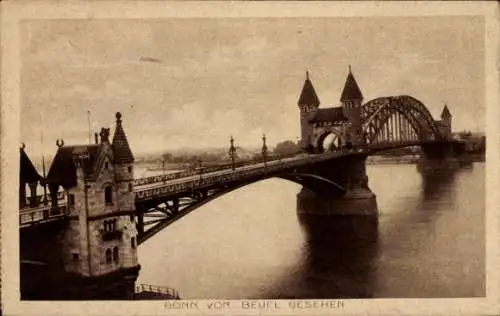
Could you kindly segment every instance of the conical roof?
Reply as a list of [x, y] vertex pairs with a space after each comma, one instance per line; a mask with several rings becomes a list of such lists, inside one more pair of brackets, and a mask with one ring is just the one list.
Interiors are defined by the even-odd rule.
[[351, 71], [351, 67], [349, 65], [349, 72], [347, 77], [346, 80], [344, 88], [342, 92], [340, 101], [351, 100], [362, 100], [363, 96], [359, 87]]
[[24, 144], [23, 146], [20, 150], [20, 180], [25, 183], [28, 182], [35, 182], [41, 179], [42, 178], [39, 174], [31, 161], [27, 155], [24, 150]]
[[446, 104], [445, 104], [441, 114], [441, 118], [444, 119], [451, 118], [452, 116]]
[[134, 162], [134, 158], [124, 131], [122, 125], [121, 117], [121, 113], [117, 112], [116, 115], [116, 127], [112, 142], [112, 146], [115, 164], [128, 164]]
[[320, 102], [318, 97], [312, 84], [312, 83], [309, 78], [308, 72], [306, 72], [306, 80], [305, 80], [303, 88], [299, 98], [298, 105], [310, 105], [319, 106]]
[[76, 187], [77, 183], [77, 169], [74, 159], [79, 156], [85, 156], [89, 159], [85, 159], [82, 167], [85, 177], [89, 177], [94, 171], [99, 149], [101, 145], [97, 144], [90, 144], [84, 145], [63, 146], [59, 147], [49, 169], [45, 182], [48, 184], [59, 184], [66, 188]]

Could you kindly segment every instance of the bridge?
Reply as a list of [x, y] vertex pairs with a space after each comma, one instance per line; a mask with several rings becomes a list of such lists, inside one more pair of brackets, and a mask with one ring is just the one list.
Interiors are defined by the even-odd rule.
[[[435, 120], [425, 105], [412, 96], [394, 96], [377, 98], [365, 103], [360, 89], [350, 69], [337, 107], [320, 108], [320, 102], [308, 74], [298, 101], [301, 129], [301, 153], [279, 159], [269, 159], [264, 137], [261, 162], [235, 162], [233, 138], [228, 152], [232, 159], [231, 164], [141, 178], [133, 178], [134, 158], [122, 125], [121, 114], [116, 113], [116, 127], [113, 140], [109, 142], [109, 128], [101, 129], [100, 135], [95, 134], [95, 144], [66, 146], [63, 140], [57, 140], [58, 149], [47, 176], [40, 176], [26, 154], [24, 144], [21, 149], [20, 196], [21, 259], [32, 262], [44, 262], [43, 254], [34, 255], [33, 247], [23, 242], [23, 235], [39, 238], [39, 233], [29, 233], [48, 227], [56, 232], [52, 240], [61, 244], [60, 253], [55, 254], [62, 269], [71, 274], [102, 280], [121, 271], [115, 282], [124, 296], [130, 297], [139, 268], [136, 247], [194, 210], [220, 196], [249, 184], [273, 177], [289, 180], [302, 185], [304, 189], [328, 202], [334, 214], [377, 215], [376, 197], [369, 187], [365, 167], [365, 157], [394, 148], [418, 146], [422, 149], [418, 167], [421, 172], [433, 172], [437, 170], [458, 168], [465, 149], [463, 141], [453, 139], [451, 132], [451, 114], [445, 104], [440, 120]], [[44, 194], [38, 195], [36, 190], [38, 183], [44, 187]], [[30, 187], [31, 195], [27, 197], [26, 186]]]

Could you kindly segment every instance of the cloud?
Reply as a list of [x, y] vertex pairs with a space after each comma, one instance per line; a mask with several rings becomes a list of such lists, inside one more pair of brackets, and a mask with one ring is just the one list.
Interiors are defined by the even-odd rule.
[[[262, 133], [267, 133], [269, 142], [295, 138], [299, 133], [299, 117], [297, 101], [307, 68], [311, 71], [312, 80], [323, 106], [337, 105], [347, 72], [347, 65], [352, 62], [354, 73], [366, 99], [395, 94], [410, 94], [428, 105], [433, 114], [439, 115], [442, 101], [448, 103], [459, 129], [470, 125], [467, 113], [473, 105], [475, 124], [481, 127], [481, 112], [483, 108], [484, 69], [480, 36], [483, 29], [472, 24], [466, 30], [450, 26], [464, 24], [464, 18], [456, 18], [432, 24], [418, 20], [394, 18], [390, 26], [375, 19], [173, 19], [158, 21], [33, 21], [23, 49], [22, 80], [23, 120], [29, 120], [36, 129], [37, 113], [42, 110], [60, 123], [46, 128], [46, 139], [52, 141], [66, 130], [81, 130], [85, 142], [86, 110], [90, 108], [96, 127], [113, 125], [115, 111], [121, 111], [131, 143], [139, 149], [150, 149], [162, 146], [175, 147], [177, 142], [199, 146], [227, 145], [231, 133], [239, 144], [260, 145]], [[35, 142], [38, 136], [26, 127], [22, 128], [26, 143]], [[373, 40], [366, 41], [366, 34], [373, 36]], [[446, 41], [447, 45], [435, 46]]]

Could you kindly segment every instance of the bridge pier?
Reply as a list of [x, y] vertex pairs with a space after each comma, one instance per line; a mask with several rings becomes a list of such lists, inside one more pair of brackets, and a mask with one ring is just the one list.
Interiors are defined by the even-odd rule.
[[337, 179], [330, 180], [343, 184], [344, 190], [343, 194], [337, 194], [325, 192], [315, 192], [304, 187], [297, 196], [297, 209], [300, 214], [339, 215], [378, 215], [376, 196], [370, 189], [368, 185], [368, 178], [366, 174], [366, 157], [362, 156], [350, 156], [342, 165], [341, 170], [336, 171]]
[[418, 162], [417, 163], [417, 169], [420, 173], [425, 174], [439, 172], [447, 172], [456, 170], [460, 168], [460, 162], [455, 151], [453, 143], [436, 143], [422, 146], [422, 153]]

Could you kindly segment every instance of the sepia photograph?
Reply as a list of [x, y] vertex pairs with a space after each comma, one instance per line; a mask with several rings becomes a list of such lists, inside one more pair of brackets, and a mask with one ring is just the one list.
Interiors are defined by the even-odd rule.
[[[50, 4], [16, 9], [14, 48], [3, 51], [2, 70], [2, 165], [7, 156], [16, 161], [2, 167], [2, 202], [2, 308], [5, 314], [5, 278], [16, 281], [16, 293], [8, 294], [20, 315], [25, 302], [32, 312], [38, 304], [109, 303], [95, 312], [107, 314], [117, 301], [137, 301], [158, 306], [157, 314], [209, 313], [277, 314], [352, 313], [347, 306], [359, 302], [397, 302], [401, 299], [483, 299], [484, 311], [493, 311], [489, 272], [498, 243], [498, 223], [486, 191], [498, 182], [497, 160], [498, 113], [498, 88], [488, 96], [488, 65], [496, 65], [489, 48], [488, 22], [497, 7], [479, 2], [470, 13], [408, 15], [359, 13], [363, 3], [351, 6], [346, 15], [331, 3], [311, 5], [311, 12], [287, 2], [283, 6], [296, 14], [269, 14], [261, 4], [252, 3], [256, 13], [238, 5], [214, 3], [215, 15], [193, 4], [155, 4], [144, 0], [141, 10], [106, 11], [57, 8]], [[321, 13], [323, 5], [336, 14]], [[4, 69], [17, 71], [11, 78]], [[162, 8], [166, 14], [150, 14]], [[17, 267], [6, 268], [7, 260]]]

